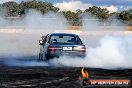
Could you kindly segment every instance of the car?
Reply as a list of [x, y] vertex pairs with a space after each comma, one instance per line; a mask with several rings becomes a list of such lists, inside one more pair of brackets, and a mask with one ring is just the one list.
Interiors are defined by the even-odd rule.
[[48, 34], [45, 36], [40, 37], [43, 39], [39, 40], [40, 50], [39, 56], [39, 60], [46, 61], [55, 57], [58, 58], [61, 56], [79, 57], [80, 57], [84, 58], [86, 55], [86, 48], [84, 44], [82, 42], [78, 35], [74, 34], [66, 33], [50, 33], [52, 34]]

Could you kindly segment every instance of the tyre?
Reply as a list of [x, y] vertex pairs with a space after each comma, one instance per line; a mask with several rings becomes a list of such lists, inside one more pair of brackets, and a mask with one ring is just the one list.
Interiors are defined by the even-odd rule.
[[47, 62], [50, 58], [50, 56], [49, 55], [45, 53], [45, 59]]

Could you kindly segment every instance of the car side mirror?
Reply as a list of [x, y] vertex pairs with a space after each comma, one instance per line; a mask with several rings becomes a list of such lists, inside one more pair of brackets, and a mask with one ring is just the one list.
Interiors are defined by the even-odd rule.
[[43, 40], [39, 40], [39, 45], [43, 45], [43, 43], [44, 45]]

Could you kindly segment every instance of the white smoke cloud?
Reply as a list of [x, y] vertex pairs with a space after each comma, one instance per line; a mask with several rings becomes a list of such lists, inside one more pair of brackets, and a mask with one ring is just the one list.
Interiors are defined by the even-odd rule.
[[68, 23], [66, 19], [63, 14], [59, 13], [51, 12], [45, 13], [47, 14], [42, 15], [40, 11], [33, 10], [29, 10], [29, 12], [25, 15], [27, 16], [23, 19], [22, 23], [24, 23], [24, 26], [29, 29], [30, 28], [35, 29], [39, 29], [52, 30], [52, 32], [55, 30], [61, 29], [59, 30], [66, 29], [67, 29], [68, 25]]
[[[40, 11], [33, 10], [29, 10], [27, 14], [19, 18], [10, 18], [6, 19], [2, 16], [0, 16], [0, 44], [0, 62], [2, 62], [7, 65], [12, 66], [48, 66], [48, 63], [41, 62], [37, 62], [38, 58], [38, 54], [40, 50], [40, 47], [38, 41], [42, 38], [40, 37], [49, 33], [49, 32], [52, 33], [58, 30], [58, 28], [60, 33], [61, 31], [62, 30], [67, 29], [68, 25], [66, 18], [61, 13], [49, 12], [43, 15], [42, 15]], [[34, 57], [29, 57], [31, 56], [36, 56]]]
[[123, 31], [127, 30], [127, 28], [125, 24], [120, 20], [118, 20], [116, 16], [115, 18], [114, 16], [110, 18], [111, 20], [104, 21], [104, 22], [99, 20], [97, 17], [92, 16], [88, 13], [84, 13], [83, 15], [82, 13], [82, 18], [80, 19], [82, 22], [82, 26], [83, 24], [82, 29], [84, 31]]
[[[131, 61], [132, 53], [132, 46], [131, 48], [132, 42], [132, 37], [130, 36], [107, 36], [109, 35], [102, 37], [99, 40], [99, 45], [96, 45], [95, 48], [88, 46], [87, 49], [87, 57], [83, 59], [84, 58], [73, 58], [61, 57], [58, 59], [54, 59], [49, 62], [55, 64], [55, 66], [59, 64], [58, 63], [65, 66], [86, 67], [106, 68], [106, 69], [125, 68], [131, 68], [132, 66], [132, 59]], [[0, 49], [0, 54], [4, 55], [2, 54], [4, 53], [8, 58], [8, 55], [10, 60], [5, 59], [7, 64], [9, 65], [20, 66], [49, 66], [49, 64], [47, 63], [42, 64], [44, 63], [33, 61], [20, 61], [13, 58], [10, 59], [11, 56], [14, 55], [18, 58], [20, 57], [17, 55], [24, 56], [33, 55], [37, 55], [39, 52], [39, 48], [38, 41], [42, 35], [40, 34], [32, 34], [28, 35], [24, 34], [2, 34], [1, 32], [0, 39], [1, 44]], [[43, 33], [45, 33], [46, 30], [45, 29], [50, 26], [51, 29], [59, 25], [60, 28], [64, 28], [65, 30], [66, 25], [65, 23], [67, 22], [63, 16], [58, 14], [59, 13], [54, 13], [50, 12], [44, 15], [44, 16], [39, 12], [38, 12], [31, 10], [24, 18], [24, 20], [18, 21], [13, 22], [13, 25], [16, 24], [20, 26], [22, 25], [23, 27], [23, 24], [25, 28], [33, 29], [34, 28], [39, 28], [37, 27], [44, 29]], [[94, 24], [93, 29], [97, 27], [98, 28], [99, 26], [95, 23], [97, 22], [91, 23], [88, 22], [87, 26]], [[88, 37], [85, 37], [86, 42], [91, 44], [92, 43], [87, 40], [91, 38], [91, 36], [86, 36]], [[5, 23], [8, 22], [7, 25], [11, 22], [7, 21], [5, 21]], [[39, 58], [33, 58], [33, 59], [37, 60]], [[34, 30], [32, 30], [32, 32], [37, 32]], [[91, 40], [94, 41], [93, 36]], [[46, 19], [48, 18], [53, 18], [51, 19]], [[33, 18], [37, 18], [38, 19], [33, 19]], [[55, 18], [54, 22], [52, 19], [54, 19]], [[97, 38], [99, 37], [97, 36], [96, 36]], [[43, 20], [42, 18], [43, 16]]]
[[55, 59], [50, 62], [55, 63], [59, 63], [65, 66], [82, 67], [88, 67], [101, 68], [110, 69], [127, 68], [132, 68], [132, 58], [131, 60], [132, 54], [132, 49], [131, 45], [132, 43], [132, 39], [131, 41], [132, 36], [111, 36], [105, 35], [107, 36], [102, 37], [99, 42], [99, 45], [94, 48], [90, 47], [87, 47], [87, 57], [85, 58], [76, 58], [62, 57], [58, 59]]
[[[52, 31], [55, 30], [53, 31], [58, 30], [68, 29], [66, 28], [69, 26], [67, 21], [63, 14], [59, 12], [60, 13], [54, 12], [49, 12], [43, 15], [43, 14], [40, 13], [42, 12], [35, 10], [31, 9], [27, 11], [26, 15], [21, 16], [23, 17], [5, 18], [3, 16], [2, 17], [0, 12], [0, 26], [1, 30], [2, 28], [14, 29], [12, 28], [16, 29], [17, 32], [19, 30], [16, 28], [23, 29], [28, 29], [26, 30], [34, 29], [38, 30], [43, 29], [40, 31], [45, 30], [45, 32], [50, 31], [54, 32]], [[9, 31], [5, 30], [5, 31], [2, 30], [4, 32], [9, 32], [10, 30]], [[33, 30], [32, 32], [34, 32]], [[57, 25], [59, 26], [56, 26]]]
[[[25, 55], [38, 54], [39, 50], [38, 40], [40, 40], [42, 35], [44, 35], [48, 33], [52, 33], [58, 30], [60, 31], [63, 30], [67, 29], [68, 25], [66, 18], [60, 13], [50, 12], [49, 12], [46, 14], [42, 15], [39, 11], [33, 10], [29, 10], [29, 12], [24, 16], [20, 18], [12, 19], [6, 19], [6, 20], [2, 17], [0, 17], [1, 18], [0, 23], [0, 40], [1, 44], [0, 49], [0, 56], [9, 55]], [[7, 34], [10, 32], [12, 34]], [[9, 43], [10, 45], [10, 46], [8, 45]]]

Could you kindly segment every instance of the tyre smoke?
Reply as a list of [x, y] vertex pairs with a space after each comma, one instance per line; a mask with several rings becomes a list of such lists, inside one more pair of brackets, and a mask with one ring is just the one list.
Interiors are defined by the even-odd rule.
[[[128, 34], [125, 35], [125, 32], [127, 32], [127, 27], [120, 21], [116, 19], [113, 21], [117, 20], [117, 23], [113, 25], [114, 22], [104, 23], [102, 26], [102, 22], [101, 22], [94, 17], [92, 17], [88, 14], [85, 14], [82, 19], [83, 24], [82, 27], [82, 34], [84, 33], [88, 33], [87, 35], [83, 34], [86, 36], [82, 36], [82, 39], [87, 48], [87, 54], [86, 58], [78, 58], [72, 57], [74, 58], [65, 57], [61, 57], [61, 59], [53, 60], [56, 62], [60, 61], [59, 62], [66, 66], [81, 67], [89, 67], [96, 68], [113, 69], [119, 69], [132, 68], [132, 59], [131, 61], [132, 55], [132, 46], [131, 48], [132, 40], [132, 36]], [[90, 35], [90, 33], [95, 33], [92, 35]], [[103, 25], [106, 24], [108, 25]]]
[[103, 37], [99, 40], [99, 45], [98, 45], [95, 47], [87, 47], [87, 54], [86, 58], [77, 58], [73, 57], [73, 58], [66, 57], [62, 57], [59, 59], [55, 59], [54, 61], [55, 63], [59, 61], [59, 63], [63, 64], [65, 66], [82, 67], [89, 67], [96, 68], [113, 69], [118, 69], [131, 68], [132, 66], [132, 59], [131, 61], [132, 53], [132, 49], [131, 45], [132, 43], [132, 39], [131, 41], [132, 36], [111, 36], [107, 35]]
[[89, 13], [85, 13], [81, 15], [80, 20], [81, 22], [82, 20], [82, 30], [85, 31], [123, 31], [127, 30], [126, 26], [121, 20], [117, 19], [117, 17], [116, 16], [112, 16], [110, 17], [106, 20], [102, 20], [97, 18], [98, 17], [93, 16]]
[[[4, 17], [4, 15], [2, 12], [0, 15], [0, 60], [1, 62], [11, 66], [34, 66], [32, 65], [36, 66], [41, 65], [46, 66], [48, 65], [40, 62], [34, 62], [38, 60], [39, 46], [38, 42], [41, 38], [41, 36], [54, 32], [58, 30], [59, 31], [68, 29], [68, 23], [65, 17], [60, 13], [53, 12], [49, 12], [43, 15], [42, 16], [41, 12], [34, 10], [29, 10], [26, 14], [21, 17], [9, 17], [11, 18]], [[30, 62], [30, 61], [25, 60], [26, 59], [24, 58], [29, 59], [31, 58], [25, 58], [31, 56], [37, 56], [37, 58], [35, 58], [33, 57], [34, 60]], [[19, 62], [19, 58], [23, 58], [25, 61], [25, 62], [20, 60]]]
[[[28, 56], [37, 56], [39, 52], [39, 48], [38, 41], [42, 35], [44, 35], [48, 33], [53, 33], [51, 32], [57, 31], [61, 32], [60, 29], [65, 30], [69, 29], [68, 28], [68, 23], [67, 21], [61, 13], [58, 13], [50, 12], [44, 15], [43, 15], [39, 12], [33, 11], [35, 10], [31, 10], [27, 15], [12, 21], [11, 23], [8, 19], [6, 20], [2, 17], [4, 24], [0, 24], [6, 26], [4, 27], [6, 28], [2, 27], [4, 29], [0, 29], [0, 38], [1, 45], [0, 48], [0, 56], [3, 57], [3, 56], [8, 58], [4, 58], [4, 63], [10, 66], [66, 66], [81, 67], [102, 68], [109, 69], [130, 68], [132, 67], [131, 62], [132, 64], [131, 56], [132, 58], [132, 47], [131, 49], [132, 41], [132, 36], [130, 35], [113, 35], [108, 33], [110, 32], [115, 33], [122, 32], [126, 32], [127, 30], [126, 26], [122, 25], [122, 22], [118, 21], [118, 24], [113, 24], [113, 22], [109, 23], [103, 23], [103, 27], [101, 23], [93, 17], [85, 15], [82, 19], [82, 32], [80, 36], [87, 48], [87, 54], [86, 58], [81, 58], [69, 57], [65, 56], [58, 59], [53, 59], [47, 62], [39, 62], [37, 61], [38, 57], [32, 57], [28, 58]], [[92, 30], [92, 33], [96, 33], [93, 35], [83, 35], [83, 33], [91, 33]], [[13, 27], [14, 28], [10, 28], [10, 27], [12, 23]], [[95, 19], [93, 20], [88, 20], [86, 19]], [[102, 35], [98, 35], [99, 32]], [[34, 60], [29, 60], [32, 58]]]

